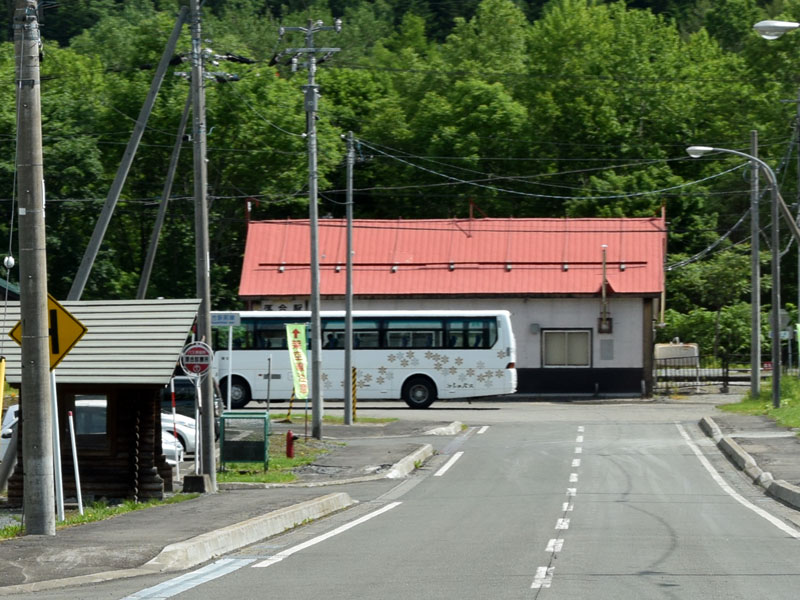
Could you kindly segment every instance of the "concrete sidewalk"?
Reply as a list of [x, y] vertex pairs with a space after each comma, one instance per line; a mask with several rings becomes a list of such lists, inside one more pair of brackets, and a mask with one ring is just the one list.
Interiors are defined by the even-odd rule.
[[[297, 484], [222, 484], [218, 493], [204, 495], [189, 501], [131, 512], [107, 520], [59, 530], [55, 536], [26, 536], [0, 542], [0, 597], [151, 573], [185, 570], [221, 555], [285, 531], [309, 520], [317, 519], [356, 504], [348, 494], [336, 489], [336, 484], [366, 482], [404, 477], [435, 453], [433, 445], [423, 441], [438, 435], [452, 436], [461, 432], [461, 423], [397, 421], [383, 425], [327, 426], [323, 432], [326, 440], [342, 442], [310, 466], [301, 470]], [[283, 435], [290, 425], [274, 424], [273, 433]]]
[[773, 420], [763, 416], [740, 415], [728, 413], [702, 418], [699, 424], [708, 437], [713, 438], [718, 447], [736, 466], [747, 474], [753, 482], [762, 487], [767, 494], [793, 508], [800, 510], [800, 441], [795, 430], [778, 426]]

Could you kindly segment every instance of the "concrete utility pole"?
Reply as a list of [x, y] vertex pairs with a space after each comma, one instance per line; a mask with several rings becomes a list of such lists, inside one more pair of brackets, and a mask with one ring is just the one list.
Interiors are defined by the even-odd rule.
[[310, 224], [311, 302], [312, 362], [311, 366], [312, 418], [312, 436], [317, 439], [322, 439], [322, 426], [323, 404], [321, 385], [321, 363], [322, 335], [320, 313], [320, 286], [318, 241], [317, 152], [316, 117], [319, 94], [315, 79], [317, 61], [316, 54], [323, 53], [327, 55], [338, 52], [340, 48], [315, 48], [313, 36], [316, 32], [333, 30], [339, 33], [341, 29], [341, 19], [336, 19], [334, 26], [324, 26], [321, 21], [308, 21], [307, 27], [280, 27], [279, 32], [281, 37], [287, 32], [297, 31], [305, 33], [305, 48], [289, 48], [284, 52], [295, 55], [292, 61], [292, 69], [296, 69], [298, 56], [305, 54], [308, 58], [306, 65], [308, 69], [308, 84], [302, 87], [305, 91], [305, 108], [307, 115], [307, 136], [309, 175], [309, 218]]
[[185, 19], [186, 9], [182, 7], [167, 45], [163, 53], [146, 99], [143, 105], [113, 182], [85, 253], [68, 295], [68, 300], [80, 300], [101, 244], [104, 237], [146, 126], [147, 121], [154, 105], [159, 90], [170, 61], [175, 53], [175, 48]]
[[[196, 276], [197, 297], [201, 300], [197, 318], [198, 340], [211, 344], [210, 293], [210, 267], [208, 225], [205, 100], [202, 51], [201, 46], [201, 24], [199, 0], [191, 0], [192, 79], [191, 77], [192, 98], [195, 214]], [[214, 428], [214, 390], [212, 378], [208, 375], [202, 383], [202, 443], [203, 453], [201, 467], [203, 474], [208, 475], [211, 485], [209, 492], [216, 492], [216, 468]]]
[[347, 237], [346, 248], [346, 283], [345, 306], [345, 337], [346, 345], [345, 349], [344, 410], [344, 424], [351, 425], [353, 421], [353, 379], [352, 374], [353, 326], [352, 312], [353, 308], [353, 279], [352, 275], [353, 247], [353, 171], [355, 159], [353, 132], [349, 131], [347, 137], [347, 182], [346, 205]]
[[45, 219], [39, 64], [40, 42], [36, 0], [16, 0], [13, 28], [15, 41], [17, 102], [17, 170], [19, 205], [20, 312], [22, 325], [21, 376], [21, 396], [23, 448], [25, 535], [55, 535], [55, 508], [53, 450], [49, 363], [50, 354], [48, 329]]
[[[760, 292], [760, 264], [759, 259], [760, 241], [759, 218], [759, 174], [760, 168], [758, 164], [751, 161], [751, 203], [750, 207], [751, 221], [751, 397], [759, 398], [761, 381], [761, 337]], [[751, 155], [758, 157], [758, 130], [751, 130]]]

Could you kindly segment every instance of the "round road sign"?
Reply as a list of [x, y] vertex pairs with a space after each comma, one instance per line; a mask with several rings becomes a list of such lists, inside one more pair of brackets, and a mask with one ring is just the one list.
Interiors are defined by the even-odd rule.
[[183, 348], [180, 357], [180, 365], [186, 374], [192, 376], [203, 376], [207, 374], [210, 369], [213, 353], [210, 347], [206, 344], [202, 342], [195, 342], [187, 345]]

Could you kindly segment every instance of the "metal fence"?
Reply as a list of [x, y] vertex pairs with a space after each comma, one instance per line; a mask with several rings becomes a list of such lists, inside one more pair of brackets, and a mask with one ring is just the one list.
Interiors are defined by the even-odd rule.
[[[735, 386], [749, 386], [751, 376], [750, 355], [726, 355], [715, 357], [693, 357], [663, 358], [655, 360], [654, 393], [658, 395], [668, 395], [674, 393], [699, 393], [713, 386], [723, 393]], [[772, 371], [768, 363], [762, 367], [759, 377], [770, 378]]]

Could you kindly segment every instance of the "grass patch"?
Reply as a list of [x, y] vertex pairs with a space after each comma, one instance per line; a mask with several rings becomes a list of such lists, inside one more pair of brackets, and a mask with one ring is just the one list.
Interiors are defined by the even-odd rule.
[[[56, 530], [93, 522], [100, 521], [133, 511], [140, 510], [157, 506], [173, 504], [196, 498], [199, 494], [176, 494], [162, 500], [151, 500], [137, 503], [132, 500], [126, 500], [119, 504], [110, 504], [106, 501], [98, 501], [84, 506], [84, 512], [82, 516], [77, 509], [65, 512], [65, 521], [56, 522]], [[17, 525], [9, 525], [0, 529], [0, 539], [7, 539], [19, 536], [24, 533], [24, 527], [21, 523]]]
[[311, 438], [306, 439], [299, 437], [294, 443], [294, 458], [286, 458], [286, 436], [282, 434], [276, 434], [269, 437], [269, 464], [267, 472], [263, 470], [263, 463], [225, 463], [225, 470], [217, 472], [217, 483], [246, 482], [271, 483], [290, 483], [296, 480], [293, 469], [310, 464], [318, 457], [328, 452], [331, 444]]
[[772, 391], [771, 386], [762, 386], [758, 398], [754, 398], [748, 393], [740, 403], [717, 406], [720, 410], [737, 414], [758, 415], [765, 415], [775, 420], [778, 425], [793, 428], [800, 428], [800, 381], [794, 378], [784, 377], [781, 381], [781, 408], [774, 408], [772, 404]]

